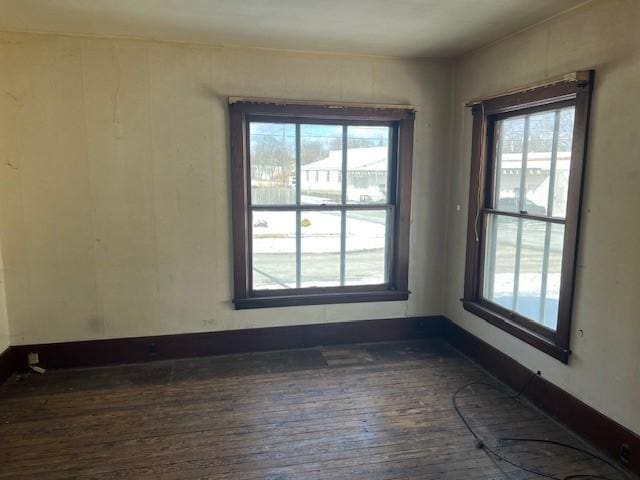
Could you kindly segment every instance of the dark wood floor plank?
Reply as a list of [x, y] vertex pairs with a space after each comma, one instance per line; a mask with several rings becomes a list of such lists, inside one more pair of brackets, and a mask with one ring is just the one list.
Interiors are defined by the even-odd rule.
[[[185, 403], [184, 390], [190, 391], [189, 403], [195, 404], [200, 400], [211, 406], [218, 402], [220, 407], [224, 407], [224, 403], [233, 403], [235, 407], [248, 403], [251, 408], [260, 404], [286, 405], [288, 396], [292, 396], [291, 403], [301, 403], [309, 400], [327, 398], [335, 391], [355, 399], [358, 394], [370, 396], [372, 387], [385, 390], [410, 387], [431, 388], [437, 391], [439, 382], [446, 383], [457, 382], [461, 376], [435, 379], [420, 375], [419, 371], [414, 374], [410, 372], [393, 373], [391, 381], [389, 376], [378, 376], [372, 375], [368, 382], [360, 382], [355, 377], [350, 385], [340, 385], [336, 386], [322, 378], [313, 379], [317, 389], [311, 392], [297, 392], [295, 383], [288, 382], [288, 390], [270, 391], [280, 386], [278, 384], [265, 386], [254, 384], [252, 390], [241, 390], [233, 388], [226, 388], [222, 385], [210, 385], [202, 391], [193, 391], [188, 384], [181, 385], [172, 391], [160, 388], [156, 389], [154, 397], [147, 392], [115, 397], [105, 395], [94, 399], [78, 394], [39, 395], [35, 398], [7, 401], [5, 405], [6, 411], [3, 415], [6, 419], [10, 415], [18, 416], [13, 421], [27, 421], [33, 418], [39, 421], [48, 417], [61, 417], [101, 411], [105, 401], [122, 404], [122, 408], [147, 410], [151, 407], [166, 405], [172, 406]], [[299, 381], [309, 382], [309, 377]], [[80, 404], [76, 404], [77, 398], [82, 400]], [[466, 375], [463, 379], [471, 378]]]
[[[497, 382], [441, 341], [431, 340], [417, 342], [395, 342], [157, 362], [144, 364], [49, 372], [20, 381], [14, 378], [0, 388], [0, 478], [77, 479], [161, 479], [324, 480], [503, 479], [505, 470], [511, 480], [536, 478], [507, 464], [495, 463], [479, 448], [452, 408], [451, 396], [460, 386], [473, 381]], [[586, 446], [578, 439], [532, 406], [481, 386], [473, 386], [460, 393], [458, 403], [473, 428], [492, 446], [505, 436], [536, 436]], [[523, 464], [552, 473], [605, 473], [615, 480], [623, 477], [577, 452], [530, 445], [498, 445], [499, 451]]]

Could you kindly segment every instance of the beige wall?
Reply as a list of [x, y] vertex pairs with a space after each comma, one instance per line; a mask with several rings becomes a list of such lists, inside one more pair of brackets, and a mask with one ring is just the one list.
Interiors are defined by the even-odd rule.
[[2, 258], [2, 253], [0, 247], [0, 354], [6, 350], [10, 345], [8, 317], [6, 307], [4, 275], [4, 268]]
[[[640, 265], [640, 122], [640, 3], [636, 0], [607, 0], [594, 2], [506, 40], [468, 55], [457, 63], [450, 201], [448, 232], [448, 273], [445, 312], [449, 318], [532, 369], [541, 371], [546, 378], [640, 434], [640, 317], [638, 312]], [[467, 100], [568, 72], [593, 67], [597, 70], [587, 164], [571, 345], [573, 352], [567, 367], [463, 310], [459, 301], [463, 291], [463, 282], [471, 133], [471, 114], [462, 104]]]
[[[48, 35], [0, 34], [0, 231], [5, 265], [7, 303], [13, 344], [175, 333], [442, 313], [444, 252], [445, 200], [452, 70], [450, 63], [334, 55], [308, 54]], [[227, 95], [263, 96], [299, 99], [386, 103], [409, 103], [417, 106], [414, 164], [410, 281], [410, 301], [235, 311], [231, 307], [232, 287], [226, 100]]]

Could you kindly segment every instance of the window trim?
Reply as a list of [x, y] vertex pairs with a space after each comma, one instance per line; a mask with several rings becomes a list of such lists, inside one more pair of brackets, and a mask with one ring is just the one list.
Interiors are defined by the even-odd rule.
[[[594, 76], [594, 71], [580, 71], [566, 76], [563, 80], [473, 103], [471, 107], [473, 118], [466, 259], [463, 306], [468, 311], [564, 363], [568, 363], [570, 352], [571, 323], [578, 244], [579, 227], [590, 110]], [[494, 124], [496, 120], [509, 116], [540, 111], [565, 104], [575, 105], [574, 129], [566, 211], [557, 328], [553, 331], [513, 311], [504, 308], [483, 298], [481, 294], [486, 228], [486, 221], [493, 179]], [[515, 217], [539, 219], [535, 216], [514, 212]], [[545, 221], [554, 221], [545, 217]], [[475, 240], [478, 231], [479, 240]]]
[[[408, 300], [408, 275], [411, 193], [413, 137], [415, 110], [409, 106], [362, 105], [352, 104], [327, 104], [261, 99], [246, 99], [230, 97], [229, 103], [230, 158], [231, 162], [230, 175], [232, 210], [234, 287], [233, 308], [240, 309], [321, 304]], [[389, 172], [395, 184], [395, 198], [391, 199], [395, 212], [392, 229], [391, 258], [388, 283], [379, 285], [362, 285], [327, 287], [309, 287], [303, 288], [255, 291], [251, 289], [251, 249], [249, 217], [250, 173], [248, 162], [249, 141], [248, 121], [257, 118], [270, 121], [300, 121], [311, 120], [315, 123], [336, 123], [355, 125], [369, 125], [384, 122], [392, 125], [396, 162], [395, 172]], [[308, 205], [315, 210], [322, 209], [322, 205]]]

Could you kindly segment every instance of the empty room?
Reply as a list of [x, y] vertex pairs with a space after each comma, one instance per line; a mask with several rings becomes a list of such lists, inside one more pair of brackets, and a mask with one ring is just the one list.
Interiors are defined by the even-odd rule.
[[245, 480], [639, 480], [640, 471], [640, 250], [640, 0], [0, 0], [0, 479]]

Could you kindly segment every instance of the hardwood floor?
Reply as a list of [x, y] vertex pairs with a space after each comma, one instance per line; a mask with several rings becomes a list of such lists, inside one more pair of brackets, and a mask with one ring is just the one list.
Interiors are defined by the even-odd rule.
[[[439, 339], [419, 342], [397, 342], [212, 357], [88, 369], [51, 371], [21, 379], [14, 376], [0, 388], [0, 478], [23, 479], [226, 479], [259, 480], [516, 479], [543, 478], [516, 468], [503, 461], [489, 459], [452, 408], [451, 396], [459, 387], [473, 381], [499, 383]], [[545, 438], [590, 448], [565, 429], [520, 399], [508, 399], [503, 393], [477, 384], [461, 391], [458, 398], [461, 411], [488, 446], [495, 446], [498, 438], [508, 436]], [[548, 444], [502, 444], [497, 449], [510, 459], [560, 478], [575, 474], [598, 474], [614, 480], [625, 478], [621, 473], [576, 451]]]

